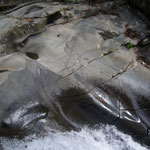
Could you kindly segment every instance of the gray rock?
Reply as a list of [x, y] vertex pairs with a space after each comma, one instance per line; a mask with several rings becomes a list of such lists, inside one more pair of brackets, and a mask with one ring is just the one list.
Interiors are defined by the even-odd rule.
[[[63, 131], [73, 129], [78, 129], [85, 125], [92, 126], [99, 123], [114, 124], [121, 130], [130, 134], [134, 137], [141, 139], [145, 142], [145, 137], [148, 133], [150, 126], [150, 119], [149, 115], [150, 103], [150, 70], [137, 60], [139, 48], [138, 46], [139, 40], [147, 36], [147, 25], [136, 16], [131, 13], [130, 9], [126, 4], [117, 6], [112, 2], [106, 2], [101, 5], [95, 6], [90, 6], [86, 4], [62, 5], [58, 4], [38, 3], [22, 7], [7, 14], [7, 16], [1, 16], [0, 27], [4, 29], [0, 33], [2, 51], [0, 59], [0, 126], [1, 124], [0, 132], [4, 135], [18, 135], [21, 133], [28, 133], [28, 130], [42, 133], [49, 128]], [[128, 42], [135, 44], [134, 48], [128, 49], [122, 45]], [[16, 30], [16, 24], [19, 20], [20, 26]], [[102, 6], [106, 5], [105, 10]], [[33, 19], [31, 23], [29, 19]], [[15, 34], [12, 35], [15, 30]]]

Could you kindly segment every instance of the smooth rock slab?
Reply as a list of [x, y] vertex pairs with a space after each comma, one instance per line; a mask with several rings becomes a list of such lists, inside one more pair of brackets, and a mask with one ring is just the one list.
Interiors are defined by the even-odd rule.
[[[31, 12], [33, 16], [38, 15], [43, 19], [43, 13], [52, 8], [56, 11], [61, 7], [65, 7], [66, 14], [72, 13], [73, 18], [66, 21], [63, 17], [65, 13], [62, 13], [62, 17], [58, 18], [53, 22], [46, 26], [45, 30], [38, 34], [31, 34], [18, 43], [25, 45], [17, 47], [17, 52], [10, 48], [11, 54], [6, 54], [0, 57], [0, 98], [0, 122], [2, 135], [14, 135], [27, 134], [31, 131], [36, 133], [43, 134], [48, 128], [63, 131], [74, 129], [80, 129], [85, 125], [92, 127], [98, 124], [112, 124], [117, 126], [121, 130], [131, 135], [142, 143], [149, 145], [148, 141], [150, 124], [149, 114], [150, 92], [150, 70], [137, 60], [137, 54], [138, 48], [137, 46], [131, 49], [127, 49], [124, 45], [129, 42], [136, 44], [143, 38], [148, 35], [147, 27], [145, 23], [131, 13], [129, 7], [126, 5], [115, 8], [108, 11], [109, 13], [103, 11], [87, 17], [85, 11], [86, 6], [75, 5], [70, 9], [71, 5], [63, 6], [56, 6], [44, 4], [40, 5], [45, 8], [37, 12]], [[29, 7], [25, 7], [10, 14], [17, 16], [22, 18]], [[133, 38], [125, 33], [129, 29], [135, 33], [135, 30], [139, 34]], [[84, 16], [74, 15], [78, 7], [78, 12], [82, 12]], [[92, 7], [95, 11], [98, 7]], [[1, 34], [2, 39], [5, 35]], [[21, 39], [17, 35], [16, 38]]]

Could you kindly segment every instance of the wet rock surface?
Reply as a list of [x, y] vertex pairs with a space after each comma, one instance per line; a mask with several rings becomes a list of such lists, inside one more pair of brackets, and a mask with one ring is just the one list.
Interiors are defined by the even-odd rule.
[[[39, 135], [44, 135], [50, 127], [50, 129], [62, 131], [79, 130], [85, 125], [91, 128], [103, 124], [115, 125], [120, 130], [130, 135], [136, 140], [142, 144], [150, 145], [149, 141], [150, 119], [150, 69], [149, 64], [150, 60], [149, 35], [147, 24], [134, 15], [125, 1], [119, 2], [108, 1], [97, 5], [79, 4], [41, 3], [35, 3], [27, 5], [22, 4], [11, 10], [2, 13], [0, 17], [0, 55], [0, 135], [10, 137], [16, 136], [21, 139], [26, 135], [35, 133]], [[126, 43], [131, 43], [126, 47]], [[130, 45], [134, 44], [134, 47]]]

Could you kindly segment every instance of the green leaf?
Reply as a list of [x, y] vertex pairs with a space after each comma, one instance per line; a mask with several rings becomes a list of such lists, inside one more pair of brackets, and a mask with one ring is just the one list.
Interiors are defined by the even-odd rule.
[[132, 43], [127, 43], [122, 46], [124, 46], [128, 49], [134, 48], [136, 45]]
[[129, 49], [134, 47], [135, 45], [132, 43], [128, 43], [127, 48]]

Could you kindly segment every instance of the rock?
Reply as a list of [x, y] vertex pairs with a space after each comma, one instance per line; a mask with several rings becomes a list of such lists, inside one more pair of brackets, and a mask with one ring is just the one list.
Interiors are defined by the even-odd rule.
[[18, 1], [14, 0], [1, 0], [0, 3], [1, 4], [14, 4], [19, 3], [17, 4], [24, 2], [29, 2], [29, 0], [16, 0]]
[[[41, 0], [16, 0], [18, 1], [12, 0], [1, 0], [0, 3], [0, 13], [5, 11], [8, 10], [9, 12], [9, 10], [14, 8], [17, 9], [15, 7], [20, 4], [27, 5], [39, 2], [41, 2]], [[20, 5], [19, 7], [21, 7]]]
[[[77, 19], [81, 17], [85, 17], [95, 13], [99, 11], [100, 7], [99, 6], [93, 7], [91, 7], [85, 4], [85, 5], [78, 7], [76, 4], [74, 8], [73, 5], [68, 6], [64, 5], [55, 5], [55, 3], [51, 5], [43, 3], [36, 3], [30, 4], [29, 2], [29, 5], [21, 6], [21, 9], [18, 5], [18, 7], [16, 11], [15, 9], [5, 13], [5, 18], [2, 14], [0, 17], [1, 20], [0, 27], [4, 29], [0, 31], [0, 46], [1, 44], [0, 50], [1, 54], [8, 53], [10, 53], [14, 51], [18, 51], [18, 46], [23, 46], [27, 40], [29, 36], [31, 36], [39, 33], [43, 31], [46, 25], [51, 24], [55, 24], [62, 23], [70, 21], [74, 19]], [[71, 11], [72, 7], [74, 9]], [[68, 9], [68, 11], [65, 10]]]
[[[117, 6], [112, 2], [106, 2], [101, 5], [91, 6], [87, 4], [73, 4], [68, 5], [49, 3], [39, 3], [33, 4], [19, 8], [1, 16], [0, 27], [4, 29], [0, 33], [1, 54], [0, 61], [0, 133], [5, 136], [30, 134], [34, 132], [41, 134], [49, 129], [64, 131], [74, 129], [78, 129], [85, 125], [92, 127], [97, 124], [101, 123], [115, 125], [121, 130], [131, 135], [142, 143], [146, 142], [145, 137], [148, 133], [150, 126], [149, 107], [150, 99], [150, 70], [137, 60], [137, 53], [139, 40], [147, 36], [147, 25], [135, 15], [131, 13], [130, 9], [126, 3]], [[122, 46], [125, 43], [133, 43], [136, 47], [129, 49]], [[127, 29], [134, 31], [134, 33], [139, 33], [138, 36], [128, 36]], [[15, 24], [19, 21], [19, 27]]]
[[150, 1], [148, 0], [129, 0], [130, 4], [138, 8], [150, 19], [149, 15], [150, 13]]
[[138, 61], [143, 65], [148, 68], [150, 68], [150, 37], [147, 37], [143, 39], [136, 45], [138, 46], [138, 50], [136, 51], [137, 57], [137, 61]]

